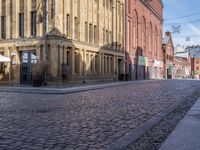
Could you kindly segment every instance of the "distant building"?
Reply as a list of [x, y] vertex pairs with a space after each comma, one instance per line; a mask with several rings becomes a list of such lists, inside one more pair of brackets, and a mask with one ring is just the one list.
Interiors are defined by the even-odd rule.
[[189, 52], [192, 58], [191, 61], [191, 74], [193, 78], [195, 78], [200, 79], [200, 46], [198, 45], [194, 46], [187, 47], [187, 49]]
[[163, 43], [163, 60], [164, 64], [163, 75], [164, 78], [172, 79], [173, 77], [174, 60], [174, 47], [173, 43], [172, 36], [171, 32], [166, 32], [163, 38], [162, 45]]
[[178, 79], [189, 78], [191, 75], [191, 59], [190, 57], [186, 58], [187, 57], [181, 57], [175, 56], [174, 59], [174, 64], [173, 73], [173, 77], [174, 79]]
[[196, 78], [200, 79], [200, 57], [193, 57], [192, 60], [192, 75], [195, 79]]
[[163, 71], [163, 62], [162, 39], [163, 17], [163, 4], [161, 0], [146, 1], [144, 0], [126, 0], [126, 61], [126, 73], [128, 77], [132, 80], [141, 79], [139, 80], [146, 79], [158, 79], [163, 77], [162, 73]]
[[[12, 64], [11, 68], [13, 83], [18, 84], [32, 84], [33, 66], [37, 61], [47, 61], [47, 79], [48, 83], [60, 82], [62, 75], [62, 65], [67, 66], [67, 70], [64, 71], [67, 73], [67, 80], [74, 82], [86, 80], [112, 80], [120, 76], [125, 73], [125, 43], [124, 39], [125, 33], [124, 29], [125, 17], [125, 4], [124, 0], [108, 0], [104, 1], [90, 0], [49, 0], [48, 9], [48, 27], [46, 30], [45, 19], [45, 0], [0, 0], [0, 14], [1, 18], [0, 23], [0, 54], [10, 57], [12, 56]], [[8, 71], [8, 65], [0, 64], [0, 82], [8, 79], [7, 75]]]
[[178, 45], [178, 46], [175, 47], [174, 58], [175, 58], [174, 61], [174, 78], [187, 78], [191, 76], [191, 57], [189, 52], [186, 47], [182, 47]]

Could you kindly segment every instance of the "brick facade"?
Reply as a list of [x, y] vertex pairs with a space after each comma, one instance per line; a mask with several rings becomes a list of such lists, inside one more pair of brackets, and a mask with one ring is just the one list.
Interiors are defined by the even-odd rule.
[[[17, 84], [22, 83], [22, 54], [27, 55], [28, 52], [31, 52], [31, 56], [35, 59], [40, 60], [45, 60], [47, 57], [48, 67], [48, 82], [54, 81], [60, 81], [62, 72], [61, 66], [64, 64], [68, 67], [68, 80], [71, 81], [96, 80], [112, 80], [118, 76], [119, 78], [125, 71], [125, 49], [124, 32], [125, 26], [124, 24], [125, 4], [124, 0], [98, 0], [63, 0], [62, 2], [58, 0], [49, 0], [48, 8], [48, 29], [47, 42], [45, 39], [45, 1], [37, 0], [0, 0], [0, 15], [2, 19], [4, 15], [6, 18], [6, 22], [5, 37], [2, 36], [2, 29], [0, 32], [0, 51], [6, 56], [11, 57], [12, 51], [17, 54], [12, 58], [14, 62], [11, 67], [13, 83]], [[9, 65], [5, 67], [5, 72], [1, 74], [0, 80], [5, 80]], [[34, 12], [36, 12], [36, 22], [34, 19]], [[0, 25], [1, 29], [3, 24], [1, 18]]]
[[172, 34], [170, 32], [166, 32], [164, 37], [163, 40], [163, 60], [164, 64], [163, 69], [163, 77], [166, 78], [171, 79], [173, 78], [174, 58], [174, 47], [172, 38]]
[[163, 15], [163, 4], [161, 0], [126, 0], [126, 56], [127, 60], [126, 65], [126, 72], [129, 77], [129, 79], [133, 80], [137, 79], [162, 78], [163, 66], [163, 62], [162, 39]]
[[200, 79], [200, 58], [195, 57], [197, 58], [193, 57], [192, 59], [191, 66], [192, 70], [191, 70], [193, 73], [193, 75], [195, 71], [196, 73], [196, 74], [192, 76], [195, 78], [196, 78]]

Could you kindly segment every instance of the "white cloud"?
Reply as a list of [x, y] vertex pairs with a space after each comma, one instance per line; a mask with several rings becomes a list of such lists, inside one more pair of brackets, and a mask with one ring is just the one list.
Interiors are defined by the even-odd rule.
[[191, 24], [188, 25], [188, 26], [194, 34], [200, 35], [200, 29], [195, 26]]

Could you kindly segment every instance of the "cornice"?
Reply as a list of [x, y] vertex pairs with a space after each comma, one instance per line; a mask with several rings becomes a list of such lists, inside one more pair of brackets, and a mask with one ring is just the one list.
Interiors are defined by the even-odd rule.
[[[156, 11], [158, 10], [156, 10], [150, 5], [148, 1], [153, 1], [151, 0], [139, 0], [154, 14], [160, 21], [164, 22], [163, 21], [163, 17], [159, 15], [160, 14]], [[157, 0], [161, 3], [163, 9], [164, 6], [162, 0]]]

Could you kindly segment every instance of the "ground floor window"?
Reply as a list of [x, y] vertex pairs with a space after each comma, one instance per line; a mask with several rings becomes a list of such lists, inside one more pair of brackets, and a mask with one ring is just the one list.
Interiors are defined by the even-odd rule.
[[[0, 74], [3, 74], [5, 71], [5, 63], [1, 62], [0, 63]], [[4, 52], [0, 52], [0, 55], [4, 56]]]

